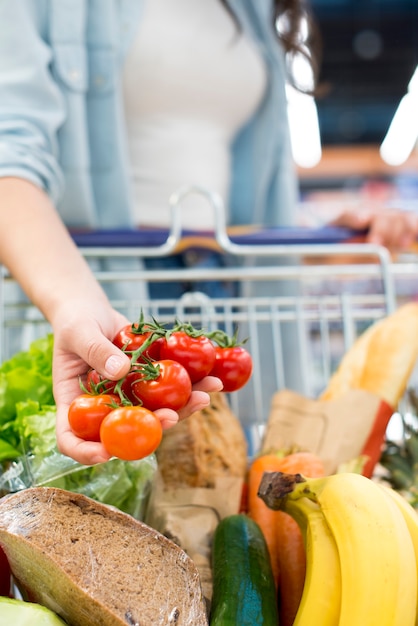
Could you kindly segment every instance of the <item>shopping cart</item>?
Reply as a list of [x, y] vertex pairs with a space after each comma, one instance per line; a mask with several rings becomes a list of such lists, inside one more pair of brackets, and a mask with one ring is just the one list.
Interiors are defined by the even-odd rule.
[[[248, 338], [246, 346], [252, 355], [254, 366], [253, 376], [245, 388], [230, 395], [231, 406], [242, 422], [252, 445], [257, 446], [269, 413], [272, 393], [285, 387], [291, 388], [309, 397], [316, 397], [325, 386], [344, 353], [367, 326], [394, 310], [397, 304], [393, 266], [387, 250], [379, 246], [354, 242], [352, 233], [339, 229], [244, 229], [232, 232], [227, 228], [224, 209], [217, 195], [195, 187], [184, 187], [170, 198], [173, 219], [170, 231], [109, 231], [73, 233], [74, 237], [115, 306], [131, 320], [136, 321], [142, 311], [146, 319], [153, 317], [168, 327], [177, 319], [211, 331], [221, 326], [231, 336], [238, 330], [239, 339]], [[0, 292], [0, 339], [1, 359], [5, 360], [18, 350], [25, 349], [32, 340], [49, 332], [49, 326], [39, 313], [22, 295], [7, 272], [3, 270]], [[186, 246], [206, 245], [220, 250], [227, 260], [225, 267], [151, 270], [143, 268], [141, 260], [146, 257], [169, 255]], [[183, 231], [181, 224], [181, 202], [190, 193], [203, 193], [215, 215], [215, 232], [204, 235]], [[185, 281], [191, 288], [179, 299], [149, 299], [144, 292], [144, 284], [165, 283]], [[233, 283], [239, 289], [234, 296], [215, 298], [193, 289], [193, 285], [203, 280]]]

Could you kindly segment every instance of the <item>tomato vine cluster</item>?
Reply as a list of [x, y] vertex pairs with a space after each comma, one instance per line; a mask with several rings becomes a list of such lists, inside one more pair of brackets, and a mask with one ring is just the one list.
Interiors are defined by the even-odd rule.
[[151, 454], [158, 446], [162, 437], [162, 425], [154, 412], [159, 409], [168, 408], [179, 412], [189, 401], [193, 385], [209, 375], [221, 378], [224, 392], [233, 392], [244, 386], [251, 376], [253, 363], [250, 354], [237, 340], [236, 334], [232, 338], [219, 329], [208, 333], [196, 329], [190, 324], [176, 323], [170, 330], [155, 321], [145, 322], [142, 315], [138, 322], [122, 327], [112, 342], [131, 357], [131, 369], [124, 378], [116, 382], [103, 378], [94, 368], [88, 371], [86, 381], [82, 386], [83, 392], [70, 405], [68, 417], [71, 429], [79, 437], [86, 440], [101, 442], [109, 454], [124, 460], [135, 460]]

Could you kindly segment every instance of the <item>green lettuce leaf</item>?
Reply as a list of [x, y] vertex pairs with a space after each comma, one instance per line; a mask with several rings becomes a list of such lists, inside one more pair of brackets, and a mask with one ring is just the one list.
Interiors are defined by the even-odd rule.
[[12, 460], [18, 458], [21, 454], [20, 450], [11, 445], [9, 442], [4, 440], [0, 438], [0, 462], [7, 460]]
[[20, 352], [1, 364], [0, 369], [0, 426], [13, 420], [16, 415], [16, 406], [20, 401], [33, 400], [38, 401], [40, 405], [54, 404], [52, 389], [52, 361], [53, 339], [52, 333], [45, 337], [34, 341], [27, 351]]
[[16, 412], [15, 427], [18, 433], [23, 451], [30, 452], [35, 455], [41, 457], [49, 454], [56, 447], [56, 434], [55, 430], [56, 410], [55, 405], [41, 405], [38, 401], [32, 400], [16, 403]]

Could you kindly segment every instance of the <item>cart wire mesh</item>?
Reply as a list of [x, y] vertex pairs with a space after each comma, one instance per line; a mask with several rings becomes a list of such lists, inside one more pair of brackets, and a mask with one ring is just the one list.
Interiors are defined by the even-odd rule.
[[[269, 259], [265, 266], [248, 263], [215, 270], [152, 271], [143, 269], [100, 269], [101, 257], [96, 259], [90, 255], [98, 279], [108, 293], [113, 305], [134, 323], [143, 312], [145, 320], [153, 318], [170, 328], [178, 320], [209, 331], [221, 328], [229, 335], [236, 333], [251, 353], [254, 365], [253, 374], [245, 388], [229, 395], [231, 408], [240, 419], [250, 444], [250, 453], [258, 448], [269, 412], [273, 394], [279, 389], [290, 388], [309, 397], [316, 397], [324, 389], [342, 357], [358, 336], [371, 324], [393, 310], [394, 305], [386, 291], [380, 265], [318, 266], [299, 264], [300, 249], [294, 262], [283, 266]], [[1, 287], [1, 357], [3, 361], [18, 351], [26, 349], [33, 340], [46, 335], [51, 329], [38, 310], [27, 301], [7, 272], [3, 272]], [[176, 299], [151, 299], [146, 296], [146, 286], [153, 281], [166, 283], [185, 279], [191, 290]], [[203, 279], [210, 281], [229, 281], [237, 286], [236, 296], [217, 298], [193, 289], [193, 283]], [[130, 260], [135, 267], [140, 263], [137, 250], [133, 250]]]
[[[163, 240], [151, 245], [137, 244], [138, 232], [100, 233], [96, 243], [90, 235], [87, 246], [77, 243], [114, 306], [133, 322], [142, 314], [170, 327], [178, 320], [209, 331], [221, 328], [230, 335], [237, 333], [252, 355], [254, 366], [252, 378], [242, 390], [229, 394], [231, 407], [240, 419], [251, 443], [256, 447], [269, 414], [272, 397], [277, 390], [288, 388], [310, 397], [316, 397], [326, 386], [342, 357], [360, 334], [374, 322], [395, 310], [398, 304], [397, 285], [404, 273], [410, 281], [415, 279], [417, 268], [414, 258], [404, 265], [394, 264], [387, 249], [371, 244], [342, 242], [335, 228], [330, 239], [306, 229], [289, 239], [289, 231], [267, 231], [265, 239], [262, 231], [254, 237], [231, 238], [227, 228], [226, 211], [219, 196], [202, 188], [186, 186], [173, 194], [169, 201], [172, 217], [171, 226]], [[184, 198], [195, 193], [205, 196], [214, 218], [213, 242], [226, 261], [222, 267], [203, 267], [146, 269], [144, 258], [174, 255], [184, 239], [181, 217], [181, 205]], [[27, 349], [31, 341], [52, 330], [37, 309], [29, 303], [7, 271], [2, 267], [0, 290], [0, 357], [3, 362], [18, 351]], [[186, 285], [180, 298], [149, 298], [149, 286], [155, 283], [167, 288], [172, 283]], [[211, 297], [199, 288], [203, 281], [205, 285], [218, 284], [232, 286], [231, 296]], [[114, 245], [102, 245], [110, 237], [115, 239]]]

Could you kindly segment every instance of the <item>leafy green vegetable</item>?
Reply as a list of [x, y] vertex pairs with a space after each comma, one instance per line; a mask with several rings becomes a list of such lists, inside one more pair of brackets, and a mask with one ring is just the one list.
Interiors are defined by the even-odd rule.
[[18, 402], [30, 399], [37, 401], [42, 405], [47, 404], [54, 404], [52, 388], [52, 363], [53, 335], [49, 333], [46, 337], [35, 340], [26, 352], [19, 352], [0, 366], [0, 426], [4, 426], [7, 422], [11, 422], [16, 417], [16, 406]]
[[16, 414], [15, 427], [18, 432], [24, 453], [29, 451], [35, 455], [41, 457], [49, 453], [55, 448], [56, 442], [55, 422], [56, 418], [56, 409], [55, 405], [42, 405], [38, 402], [33, 400], [16, 403]]
[[0, 462], [8, 460], [12, 460], [18, 458], [21, 454], [20, 450], [16, 448], [7, 441], [3, 439], [0, 439]]
[[[68, 473], [64, 479], [64, 489], [84, 494], [100, 502], [114, 506], [138, 519], [143, 518], [150, 490], [152, 478], [156, 469], [156, 457], [152, 455], [138, 461], [128, 462], [114, 458], [106, 463], [88, 467], [81, 466], [78, 470]], [[54, 480], [50, 485], [59, 486]]]
[[57, 451], [55, 429], [56, 409], [52, 392], [52, 360], [53, 336], [49, 335], [33, 342], [27, 352], [18, 353], [0, 366], [0, 464], [7, 460], [2, 474], [0, 467], [0, 490], [4, 491], [43, 485], [53, 486], [84, 494], [103, 503], [112, 505], [138, 518], [143, 515], [152, 477], [156, 468], [156, 458], [152, 455], [139, 461], [129, 462], [113, 459], [106, 463], [93, 466], [84, 466]]

